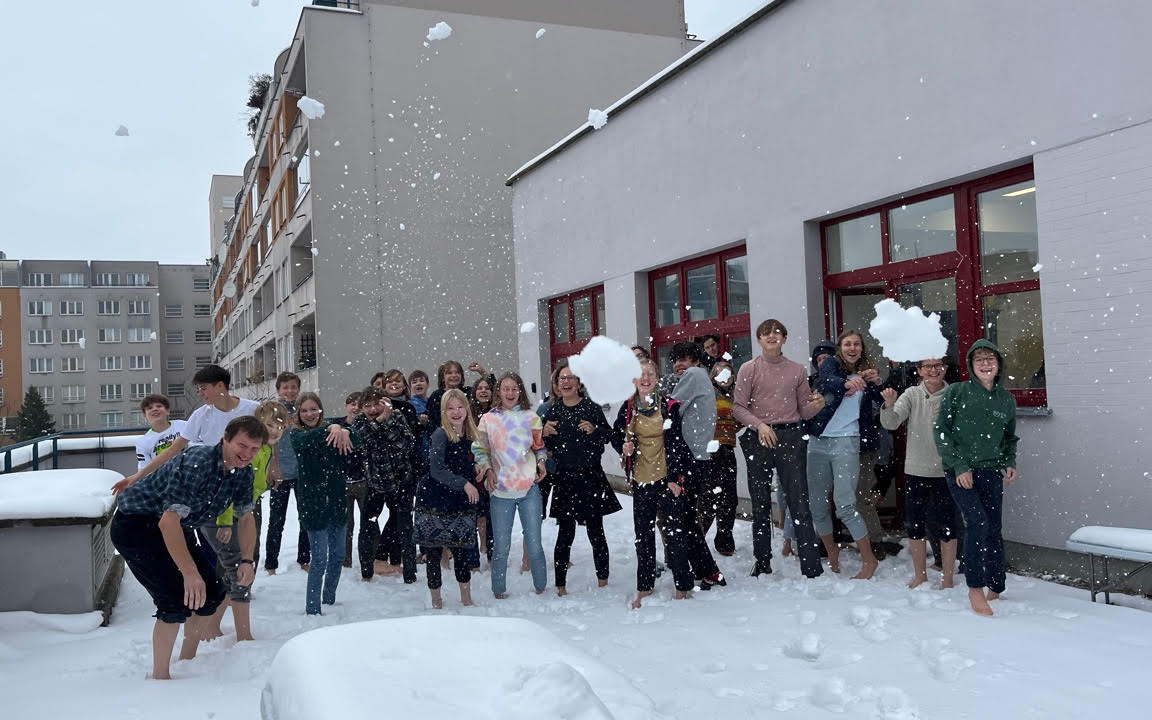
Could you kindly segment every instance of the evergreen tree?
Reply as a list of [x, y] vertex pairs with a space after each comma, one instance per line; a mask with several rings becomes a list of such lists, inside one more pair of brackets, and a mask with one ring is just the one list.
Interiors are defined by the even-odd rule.
[[27, 440], [56, 432], [55, 423], [47, 411], [42, 397], [34, 386], [29, 386], [24, 397], [22, 406], [16, 417], [16, 425], [15, 440], [20, 441]]

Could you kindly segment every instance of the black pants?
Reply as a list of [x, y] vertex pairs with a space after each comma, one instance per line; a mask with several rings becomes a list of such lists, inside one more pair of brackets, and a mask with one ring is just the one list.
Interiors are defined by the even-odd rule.
[[[555, 581], [557, 587], [565, 587], [567, 571], [578, 522], [571, 518], [557, 518], [558, 532], [554, 553]], [[597, 578], [605, 581], [609, 576], [609, 550], [604, 530], [602, 518], [595, 518], [586, 522], [585, 526], [589, 542], [592, 548]]]
[[954, 520], [957, 509], [949, 492], [945, 478], [905, 475], [906, 496], [905, 517], [906, 533], [909, 539], [923, 540], [929, 532], [940, 541], [948, 541], [956, 539], [957, 534]]
[[360, 517], [360, 527], [357, 537], [357, 554], [362, 578], [371, 578], [374, 573], [374, 562], [380, 536], [379, 516], [385, 505], [385, 494], [382, 490], [374, 488], [366, 483], [353, 496], [359, 509]]
[[697, 516], [702, 532], [706, 535], [714, 520], [717, 526], [714, 543], [717, 552], [730, 555], [735, 549], [733, 531], [738, 503], [737, 488], [737, 466], [734, 446], [721, 445], [708, 463], [709, 480], [697, 499], [696, 508]]
[[771, 494], [773, 471], [777, 473], [782, 500], [791, 518], [796, 539], [796, 552], [800, 561], [802, 573], [807, 577], [816, 577], [823, 573], [818, 539], [813, 528], [807, 481], [807, 444], [802, 427], [797, 424], [774, 426], [777, 442], [775, 449], [762, 446], [755, 429], [749, 429], [740, 436], [741, 447], [748, 467], [749, 492], [753, 513], [753, 552], [758, 566], [769, 567], [772, 555], [771, 544], [772, 531], [771, 510]]
[[[428, 588], [432, 590], [438, 589], [442, 586], [441, 563], [443, 548], [423, 546], [426, 557], [426, 574]], [[455, 548], [452, 552], [454, 571], [457, 582], [462, 583], [470, 582], [471, 574], [469, 559], [470, 552], [463, 548]]]
[[671, 569], [677, 590], [687, 592], [694, 587], [694, 579], [685, 545], [688, 501], [685, 492], [675, 498], [664, 481], [646, 484], [632, 483], [634, 525], [637, 560], [637, 591], [650, 592], [654, 587], [657, 567], [655, 545], [656, 515], [659, 511], [664, 518], [667, 566]]
[[110, 529], [110, 540], [125, 561], [129, 569], [153, 599], [156, 609], [155, 618], [166, 623], [182, 623], [193, 613], [202, 616], [212, 616], [226, 595], [225, 585], [219, 578], [213, 566], [198, 549], [192, 529], [182, 528], [184, 540], [197, 570], [206, 586], [205, 605], [193, 611], [185, 605], [183, 576], [169, 553], [158, 524], [159, 518], [153, 516], [126, 514], [118, 511], [113, 518]]
[[995, 592], [1004, 592], [1006, 573], [1002, 528], [1003, 474], [1000, 469], [978, 469], [972, 471], [973, 489], [965, 489], [956, 484], [955, 474], [946, 469], [948, 488], [964, 519], [963, 559], [966, 582], [969, 588], [981, 588], [986, 587]]
[[[696, 579], [710, 578], [720, 572], [701, 530], [696, 511], [698, 500], [708, 483], [710, 461], [695, 459], [686, 466], [682, 476], [684, 491], [681, 495], [685, 502], [684, 517], [685, 525], [681, 530], [683, 534], [683, 541], [690, 565]], [[664, 532], [668, 534], [667, 524]]]
[[[407, 487], [391, 485], [384, 492], [384, 502], [389, 512], [387, 522], [380, 533], [375, 558], [403, 567], [403, 576], [406, 583], [416, 582], [416, 553], [412, 529], [414, 502], [414, 492]], [[376, 510], [375, 515], [369, 517], [378, 516], [380, 511]]]
[[[268, 535], [266, 540], [265, 561], [265, 568], [269, 570], [277, 569], [290, 494], [295, 490], [298, 480], [294, 478], [285, 480], [270, 493]], [[307, 535], [304, 530], [300, 529], [298, 538], [297, 563], [302, 565], [310, 563], [310, 549]]]

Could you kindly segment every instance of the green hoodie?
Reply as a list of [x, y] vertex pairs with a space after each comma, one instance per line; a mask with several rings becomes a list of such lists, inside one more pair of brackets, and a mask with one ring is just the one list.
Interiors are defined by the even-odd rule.
[[[974, 469], [1002, 469], [1016, 466], [1016, 449], [1018, 438], [1015, 433], [1016, 404], [1013, 395], [1001, 386], [1001, 381], [1004, 367], [1002, 354], [993, 343], [982, 339], [973, 343], [967, 354], [969, 381], [951, 384], [946, 388], [935, 424], [935, 443], [944, 467], [958, 475]], [[975, 375], [972, 358], [975, 351], [982, 348], [996, 353], [999, 366], [992, 391], [986, 390]]]

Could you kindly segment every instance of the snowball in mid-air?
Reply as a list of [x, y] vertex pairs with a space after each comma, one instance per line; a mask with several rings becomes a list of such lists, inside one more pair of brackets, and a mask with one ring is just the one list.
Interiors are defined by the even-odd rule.
[[322, 118], [325, 112], [325, 107], [323, 103], [315, 99], [305, 95], [300, 98], [297, 102], [297, 107], [308, 119], [313, 120]]
[[426, 37], [429, 42], [448, 38], [452, 33], [452, 27], [442, 20], [429, 29]]
[[533, 331], [537, 328], [537, 324], [531, 321], [527, 321], [520, 325], [520, 333], [529, 333]]
[[709, 453], [714, 453], [718, 451], [720, 447], [720, 444], [718, 440], [713, 439], [707, 444], [706, 451]]
[[120, 125], [115, 131], [114, 135], [122, 137], [129, 136], [129, 131], [125, 125]]
[[1038, 263], [1032, 267], [1033, 272], [1038, 272], [1042, 269], [1043, 265], [1041, 263]]
[[222, 294], [226, 297], [230, 298], [234, 298], [237, 292], [237, 288], [236, 284], [232, 281], [227, 281], [222, 288]]
[[83, 336], [78, 339], [78, 344], [81, 350], [86, 348], [86, 340]]
[[588, 113], [588, 121], [594, 129], [600, 129], [608, 122], [608, 116], [607, 112], [599, 109], [591, 108]]
[[541, 28], [536, 31], [535, 38], [539, 39], [545, 34], [546, 30], [545, 28]]
[[727, 368], [723, 368], [720, 372], [717, 373], [714, 379], [718, 382], [722, 383], [727, 382], [731, 375], [731, 370]]
[[640, 364], [630, 347], [603, 336], [594, 336], [579, 354], [568, 358], [572, 372], [580, 378], [592, 400], [600, 404], [614, 403], [624, 401], [636, 391], [632, 381], [640, 376], [641, 370]]
[[933, 313], [926, 316], [919, 307], [902, 308], [894, 299], [886, 298], [875, 305], [876, 317], [870, 324], [869, 333], [881, 344], [885, 358], [896, 362], [941, 358], [946, 355], [948, 344], [941, 332], [939, 314]]

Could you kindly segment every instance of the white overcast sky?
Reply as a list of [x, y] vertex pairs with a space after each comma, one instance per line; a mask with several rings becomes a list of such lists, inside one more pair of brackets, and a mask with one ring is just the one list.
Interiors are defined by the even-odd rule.
[[[13, 259], [137, 259], [176, 263], [202, 263], [209, 253], [207, 193], [211, 174], [238, 174], [254, 150], [243, 126], [248, 76], [270, 71], [276, 55], [291, 42], [302, 0], [263, 0], [254, 8], [249, 0], [209, 0], [161, 2], [58, 0], [4, 3], [0, 56], [4, 78], [0, 108], [0, 203], [3, 227], [0, 249]], [[688, 30], [706, 41], [768, 0], [685, 0]], [[114, 136], [121, 123], [129, 129], [129, 137]]]

